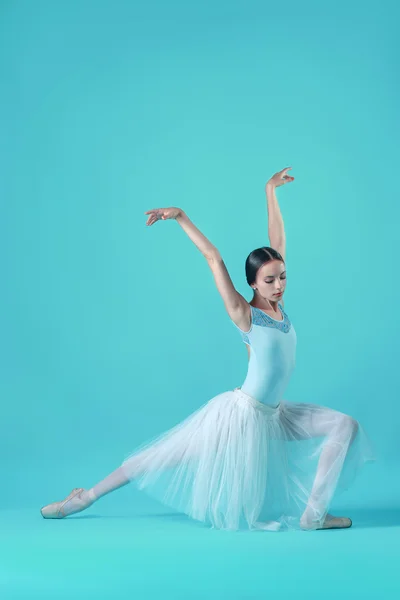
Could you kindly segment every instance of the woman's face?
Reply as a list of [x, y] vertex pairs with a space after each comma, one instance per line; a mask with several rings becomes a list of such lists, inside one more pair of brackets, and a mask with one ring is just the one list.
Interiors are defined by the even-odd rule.
[[258, 271], [256, 277], [256, 281], [252, 287], [257, 289], [260, 296], [267, 300], [278, 302], [283, 296], [286, 285], [286, 271], [285, 264], [281, 261], [277, 260], [273, 260], [261, 266]]

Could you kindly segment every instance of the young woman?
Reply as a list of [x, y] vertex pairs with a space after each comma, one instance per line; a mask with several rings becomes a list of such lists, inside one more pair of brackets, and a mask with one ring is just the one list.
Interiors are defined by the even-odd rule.
[[62, 501], [50, 504], [40, 509], [43, 518], [61, 518], [82, 511], [102, 496], [132, 481], [166, 504], [216, 528], [236, 530], [243, 525], [252, 529], [272, 530], [293, 529], [309, 530], [351, 527], [350, 518], [330, 516], [328, 509], [335, 492], [348, 488], [362, 465], [374, 458], [371, 444], [360, 424], [348, 415], [317, 404], [288, 402], [283, 397], [295, 364], [296, 332], [284, 308], [283, 296], [287, 280], [285, 260], [285, 233], [275, 189], [294, 180], [288, 173], [290, 166], [275, 174], [266, 184], [270, 247], [257, 248], [247, 258], [245, 267], [247, 281], [254, 294], [249, 303], [235, 288], [219, 252], [178, 207], [147, 210], [149, 227], [159, 220], [175, 219], [206, 258], [229, 316], [247, 346], [249, 359], [247, 376], [242, 386], [215, 396], [184, 421], [133, 451], [114, 472], [90, 489], [76, 488]]

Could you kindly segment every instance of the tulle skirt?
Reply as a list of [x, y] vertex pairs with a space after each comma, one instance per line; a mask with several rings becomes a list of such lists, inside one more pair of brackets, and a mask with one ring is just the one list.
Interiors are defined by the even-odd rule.
[[215, 528], [233, 530], [244, 528], [272, 531], [292, 529], [315, 529], [323, 523], [334, 495], [349, 487], [365, 462], [375, 460], [374, 451], [370, 440], [358, 422], [344, 413], [316, 404], [282, 401], [276, 408], [260, 403], [239, 388], [218, 394], [183, 421], [161, 435], [137, 448], [125, 458], [121, 466], [127, 477], [143, 490], [167, 505]]

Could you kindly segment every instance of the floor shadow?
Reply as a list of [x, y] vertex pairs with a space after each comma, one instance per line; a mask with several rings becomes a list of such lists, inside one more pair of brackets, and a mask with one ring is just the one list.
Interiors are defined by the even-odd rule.
[[113, 519], [136, 520], [145, 519], [162, 519], [177, 522], [184, 522], [193, 527], [206, 528], [210, 528], [210, 526], [190, 518], [186, 514], [173, 512], [169, 513], [136, 513], [116, 515], [75, 515], [68, 517], [69, 520], [74, 519]]
[[[335, 510], [332, 514], [339, 516], [347, 516], [351, 518], [353, 523], [353, 528], [371, 528], [394, 527], [400, 526], [400, 508], [391, 508], [383, 507], [370, 509], [362, 508], [354, 508]], [[198, 521], [193, 520], [185, 514], [173, 512], [163, 512], [161, 513], [136, 513], [116, 515], [79, 515], [67, 517], [70, 519], [130, 519], [134, 520], [147, 519], [161, 519], [176, 522], [188, 523], [191, 527], [210, 528], [210, 526]]]

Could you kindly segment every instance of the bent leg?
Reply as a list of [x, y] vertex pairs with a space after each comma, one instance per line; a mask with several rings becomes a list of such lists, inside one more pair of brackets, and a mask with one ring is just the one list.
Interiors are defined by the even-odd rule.
[[327, 511], [335, 490], [345, 459], [350, 447], [356, 438], [359, 426], [357, 421], [344, 413], [320, 406], [305, 404], [295, 404], [285, 416], [283, 424], [289, 440], [304, 440], [317, 437], [325, 438], [316, 450], [319, 454], [319, 459], [313, 484], [308, 497], [306, 507], [301, 520], [302, 524], [308, 527], [321, 525], [327, 515]]
[[327, 511], [335, 490], [347, 453], [357, 434], [358, 428], [358, 423], [352, 417], [339, 413], [337, 423], [331, 425], [328, 431], [326, 429], [326, 423], [323, 418], [320, 423], [314, 418], [315, 424], [314, 435], [327, 435], [326, 440], [321, 451], [316, 473], [314, 481], [308, 501], [307, 506], [302, 518], [302, 524], [306, 526], [321, 526], [327, 514]]

